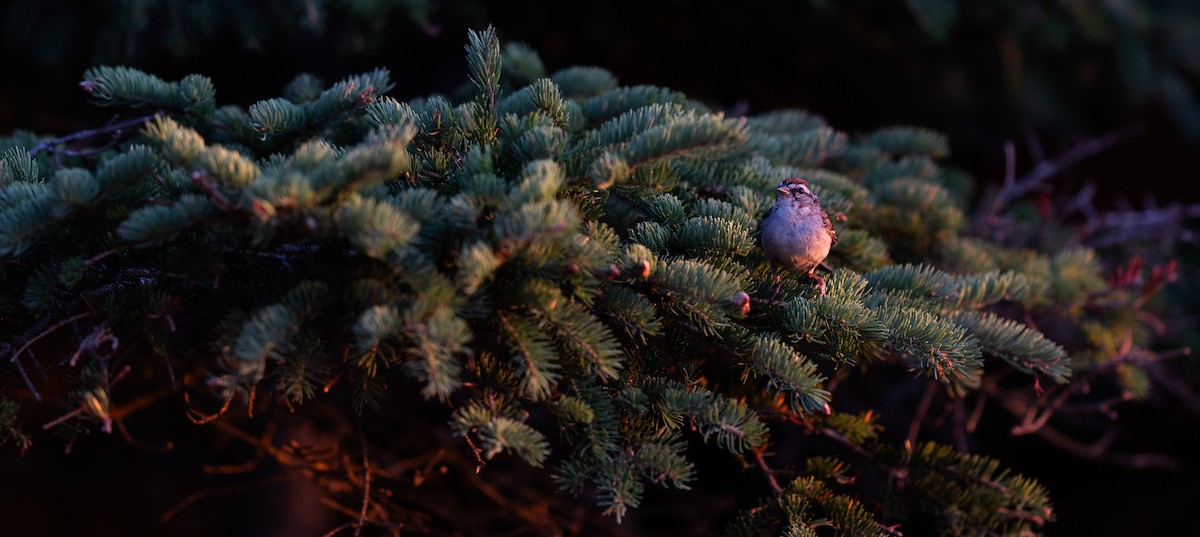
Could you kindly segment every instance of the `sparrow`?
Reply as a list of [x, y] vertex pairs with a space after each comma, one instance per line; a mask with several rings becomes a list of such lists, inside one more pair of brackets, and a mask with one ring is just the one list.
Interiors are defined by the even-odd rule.
[[800, 178], [790, 178], [782, 181], [776, 190], [777, 194], [775, 204], [766, 214], [760, 224], [761, 245], [768, 258], [794, 273], [800, 273], [817, 280], [818, 292], [822, 297], [825, 293], [825, 281], [813, 271], [828, 255], [833, 245], [837, 244], [836, 233], [828, 215], [822, 208], [817, 197], [809, 188], [807, 181]]

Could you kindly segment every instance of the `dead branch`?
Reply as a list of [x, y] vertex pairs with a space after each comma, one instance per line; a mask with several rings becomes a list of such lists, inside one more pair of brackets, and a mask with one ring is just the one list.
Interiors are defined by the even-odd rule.
[[976, 231], [981, 234], [993, 227], [999, 214], [1013, 201], [1031, 193], [1041, 187], [1042, 183], [1088, 158], [1096, 155], [1132, 137], [1144, 133], [1146, 129], [1143, 124], [1138, 123], [1109, 132], [1101, 136], [1084, 141], [1053, 158], [1039, 161], [1024, 175], [1017, 178], [1014, 171], [1015, 153], [1011, 141], [1005, 144], [1007, 166], [1005, 180], [1001, 187], [986, 205], [987, 210], [981, 212], [975, 224]]
[[[111, 122], [103, 127], [83, 130], [64, 136], [43, 141], [29, 151], [29, 156], [35, 156], [42, 151], [69, 156], [85, 156], [100, 153], [113, 147], [131, 127], [139, 127], [145, 123], [160, 116], [163, 112], [154, 112], [154, 113], [121, 122]], [[87, 139], [108, 134], [112, 135], [111, 139], [100, 147], [77, 150], [63, 150], [58, 147], [69, 142]]]

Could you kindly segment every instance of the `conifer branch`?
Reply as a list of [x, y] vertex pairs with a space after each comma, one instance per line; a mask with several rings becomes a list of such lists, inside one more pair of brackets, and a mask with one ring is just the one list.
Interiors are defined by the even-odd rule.
[[[772, 495], [731, 525], [732, 535], [795, 534], [900, 535], [889, 519], [894, 500], [918, 526], [953, 534], [1031, 534], [1054, 517], [1044, 489], [989, 458], [966, 454], [989, 400], [1016, 416], [1012, 434], [1036, 434], [1082, 456], [1135, 465], [1170, 465], [1161, 457], [1111, 454], [1112, 433], [1088, 446], [1051, 428], [1078, 413], [1113, 415], [1115, 405], [1145, 394], [1153, 381], [1182, 395], [1187, 388], [1164, 380], [1151, 319], [1147, 299], [1173, 279], [1173, 266], [1152, 271], [1144, 284], [1136, 262], [1106, 280], [1095, 251], [1038, 252], [963, 236], [966, 175], [940, 166], [951, 145], [941, 133], [904, 125], [849, 137], [813, 114], [790, 110], [731, 120], [678, 92], [653, 86], [622, 87], [602, 68], [570, 68], [549, 76], [531, 48], [501, 45], [491, 29], [467, 34], [468, 95], [400, 101], [380, 96], [392, 85], [384, 69], [353, 76], [325, 89], [313, 76], [300, 76], [277, 98], [217, 109], [212, 81], [195, 74], [173, 83], [129, 68], [89, 69], [84, 86], [99, 103], [163, 111], [47, 141], [21, 135], [0, 145], [0, 279], [17, 306], [0, 311], [25, 333], [0, 346], [37, 400], [33, 371], [54, 387], [65, 374], [76, 407], [46, 426], [115, 422], [128, 443], [137, 444], [121, 419], [176, 391], [121, 385], [123, 406], [110, 408], [109, 389], [128, 371], [150, 380], [155, 368], [182, 368], [186, 416], [254, 447], [253, 459], [208, 473], [247, 472], [266, 459], [312, 477], [331, 494], [320, 501], [350, 519], [327, 533], [400, 530], [390, 517], [413, 506], [416, 533], [430, 513], [454, 533], [484, 532], [448, 507], [414, 497], [393, 503], [387, 481], [421, 465], [413, 459], [380, 466], [387, 458], [345, 414], [370, 406], [393, 411], [435, 399], [451, 405], [450, 426], [474, 454], [443, 451], [455, 467], [481, 469], [496, 457], [515, 455], [533, 467], [555, 463], [553, 479], [563, 491], [588, 495], [619, 522], [641, 503], [647, 483], [687, 489], [696, 474], [686, 437], [696, 435], [762, 470]], [[755, 232], [781, 178], [805, 176], [839, 228], [825, 295], [778, 271], [756, 246]], [[1084, 143], [1017, 176], [1016, 148], [1006, 145], [1006, 178], [975, 224], [993, 229], [1013, 201], [1142, 128], [1138, 125]], [[323, 393], [340, 435], [329, 447], [274, 443], [275, 420]], [[465, 483], [522, 528], [556, 529], [546, 516], [469, 471]], [[765, 459], [767, 446], [788, 450], [797, 435], [822, 437], [844, 461], [797, 451], [804, 468], [787, 484]], [[951, 395], [954, 447], [917, 440], [944, 385]], [[873, 387], [906, 391], [898, 362], [928, 379], [914, 405], [898, 409], [872, 405]], [[33, 351], [87, 317], [104, 322], [65, 338], [69, 367], [41, 367]], [[1198, 209], [1151, 207], [1121, 223], [1170, 230]], [[245, 396], [248, 409], [267, 415], [266, 435], [254, 436], [234, 425], [226, 411]], [[861, 462], [879, 466], [892, 487], [883, 494], [857, 494]], [[0, 442], [27, 439], [16, 426], [16, 401], [0, 400]], [[1085, 239], [1102, 244], [1111, 232], [1081, 197]], [[36, 161], [50, 155], [86, 157], [43, 178]], [[1077, 397], [1098, 378], [1117, 382], [1120, 396]], [[405, 432], [432, 427], [429, 411], [405, 412]], [[124, 347], [118, 356], [89, 350], [118, 335]], [[166, 520], [214, 491], [191, 494], [163, 515]], [[912, 417], [896, 446], [881, 428]], [[140, 123], [148, 146], [118, 143]], [[998, 382], [1010, 370], [1030, 374], [1037, 397], [1017, 378]], [[861, 413], [834, 412], [828, 405], [836, 389], [842, 402]], [[560, 432], [561, 456], [550, 458], [550, 432]], [[221, 407], [210, 415], [193, 405], [193, 396]], [[413, 481], [424, 479], [442, 455], [434, 455]], [[419, 384], [396, 383], [395, 366]], [[1074, 377], [1063, 344], [1077, 353]], [[102, 148], [75, 148], [111, 135]], [[1041, 394], [1043, 377], [1060, 383]]]
[[[126, 132], [137, 132], [126, 130], [136, 127], [140, 127], [146, 123], [162, 116], [164, 112], [158, 111], [150, 114], [119, 122], [111, 122], [103, 127], [83, 130], [60, 137], [42, 141], [36, 146], [29, 150], [28, 155], [35, 156], [42, 151], [76, 157], [85, 156], [101, 153], [115, 146]], [[68, 142], [87, 139], [106, 134], [112, 134], [112, 139], [102, 146], [83, 150], [59, 150], [57, 147]]]

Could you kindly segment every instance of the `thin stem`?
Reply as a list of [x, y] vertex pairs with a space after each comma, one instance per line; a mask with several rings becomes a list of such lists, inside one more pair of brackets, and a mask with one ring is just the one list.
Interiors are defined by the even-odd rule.
[[42, 401], [40, 393], [36, 388], [24, 367], [19, 361], [15, 360], [13, 362], [26, 385], [36, 401]]
[[48, 430], [67, 421], [72, 418], [76, 417], [85, 412], [85, 408], [81, 406], [43, 425], [42, 430]]
[[478, 448], [468, 434], [463, 436], [473, 453], [476, 465], [475, 472], [477, 475], [487, 464], [481, 456], [482, 450]]
[[1137, 123], [1082, 142], [1054, 158], [1040, 161], [1026, 174], [1018, 178], [1012, 179], [1015, 157], [1015, 151], [1011, 142], [1005, 143], [1006, 161], [1006, 176], [1003, 186], [996, 193], [988, 205], [988, 209], [980, 215], [975, 228], [982, 231], [992, 227], [998, 215], [1009, 203], [1034, 191], [1045, 181], [1086, 159], [1102, 152], [1131, 137], [1142, 134], [1146, 129], [1143, 124]]
[[981, 419], [987, 398], [987, 394], [984, 390], [980, 390], [978, 394], [977, 400], [971, 414], [966, 423], [966, 431], [969, 433], [974, 433]]
[[959, 451], [965, 453], [969, 451], [969, 442], [967, 436], [967, 421], [964, 398], [960, 397], [955, 397], [952, 404], [953, 434], [956, 447]]
[[43, 141], [29, 151], [29, 156], [34, 156], [43, 151], [58, 153], [57, 146], [72, 141], [85, 139], [104, 134], [113, 134], [113, 140], [102, 147], [88, 150], [72, 151], [62, 151], [62, 153], [72, 156], [84, 156], [97, 153], [112, 147], [120, 137], [123, 130], [133, 127], [138, 127], [147, 122], [160, 116], [163, 112], [153, 112], [155, 113], [117, 123], [112, 123], [98, 128], [79, 131], [69, 135]]
[[928, 412], [931, 403], [936, 390], [937, 385], [936, 381], [930, 380], [927, 384], [925, 390], [919, 403], [910, 426], [906, 439], [906, 445], [911, 446], [915, 445], [918, 434], [923, 421]]
[[777, 481], [773, 471], [767, 464], [763, 456], [763, 452], [765, 449], [765, 445], [762, 448], [753, 450], [754, 457], [758, 466], [762, 471], [767, 480], [772, 491], [777, 495], [781, 495], [784, 491]]
[[68, 318], [61, 321], [26, 341], [20, 348], [11, 355], [11, 361], [15, 363], [17, 362], [21, 354], [25, 352], [29, 347], [39, 340], [60, 328], [75, 321], [82, 319], [91, 315], [91, 313], [81, 313]]
[[1173, 456], [1161, 453], [1127, 453], [1106, 451], [1109, 446], [1115, 438], [1116, 434], [1115, 429], [1109, 429], [1098, 439], [1091, 444], [1085, 443], [1070, 437], [1050, 427], [1044, 427], [1038, 431], [1037, 435], [1051, 444], [1067, 452], [1082, 458], [1104, 462], [1130, 468], [1157, 468], [1169, 471], [1177, 471], [1181, 465], [1180, 461]]
[[354, 532], [354, 537], [360, 537], [362, 528], [366, 522], [370, 496], [372, 475], [368, 455], [368, 448], [364, 430], [360, 418], [359, 423], [359, 434], [362, 453], [364, 478], [363, 481], [363, 492], [362, 503], [356, 526]]

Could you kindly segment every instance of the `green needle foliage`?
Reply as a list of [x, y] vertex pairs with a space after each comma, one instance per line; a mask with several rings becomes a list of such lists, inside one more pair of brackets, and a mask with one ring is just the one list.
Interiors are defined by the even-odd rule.
[[[389, 96], [390, 74], [380, 69], [325, 86], [302, 74], [278, 97], [240, 108], [216, 103], [211, 81], [197, 74], [172, 82], [126, 67], [98, 67], [85, 72], [83, 87], [96, 104], [152, 112], [135, 138], [89, 155], [29, 153], [42, 140], [23, 134], [2, 140], [0, 162], [0, 251], [4, 299], [3, 366], [21, 374], [0, 393], [0, 442], [30, 443], [19, 427], [17, 399], [41, 398], [31, 367], [70, 377], [75, 393], [62, 400], [85, 409], [68, 420], [80, 426], [111, 422], [110, 395], [146, 387], [118, 384], [118, 370], [173, 372], [172, 393], [186, 398], [198, 423], [227, 418], [224, 411], [277, 398], [295, 406], [318, 397], [344, 402], [368, 421], [385, 401], [411, 394], [450, 409], [450, 426], [479, 464], [510, 456], [549, 470], [562, 490], [591, 496], [619, 520], [643, 502], [646, 484], [686, 489], [696, 480], [696, 449], [727, 451], [730, 462], [762, 457], [778, 430], [795, 423], [816, 438], [841, 438], [841, 457], [813, 457], [770, 499], [729, 526], [732, 535], [886, 535], [889, 528], [924, 515], [940, 534], [1032, 535], [1054, 516], [1044, 489], [992, 461], [934, 443], [900, 446], [866, 415], [841, 415], [830, 378], [877, 374], [893, 383], [927, 376], [943, 398], [960, 397], [984, 386], [986, 375], [1014, 370], [1026, 375], [1018, 384], [1069, 382], [1073, 374], [1066, 343], [1096, 364], [1104, 359], [1104, 327], [1139, 326], [1131, 301], [1106, 310], [1089, 301], [1108, 289], [1092, 252], [1043, 253], [1016, 250], [963, 235], [965, 207], [938, 161], [950, 152], [944, 135], [902, 126], [853, 137], [802, 111], [778, 111], [751, 118], [729, 118], [670, 89], [623, 85], [599, 67], [578, 67], [547, 74], [534, 52], [518, 45], [504, 49], [492, 29], [470, 33], [466, 48], [470, 96], [462, 103], [438, 95], [401, 102]], [[781, 178], [805, 176], [832, 216], [841, 241], [829, 259], [828, 292], [820, 297], [807, 279], [773, 268], [757, 245], [757, 227]], [[75, 357], [60, 365], [38, 362], [29, 345], [51, 333], [69, 339]], [[889, 469], [894, 487], [884, 494], [854, 490], [854, 465]], [[1138, 387], [1135, 363], [1118, 367], [1127, 386]], [[1080, 333], [1091, 339], [1055, 342], [1056, 335]]]

